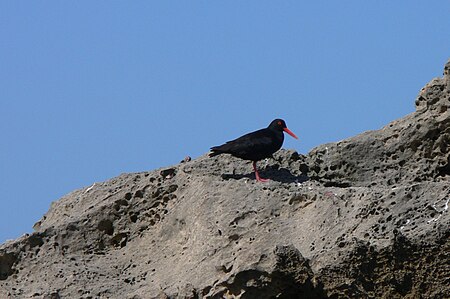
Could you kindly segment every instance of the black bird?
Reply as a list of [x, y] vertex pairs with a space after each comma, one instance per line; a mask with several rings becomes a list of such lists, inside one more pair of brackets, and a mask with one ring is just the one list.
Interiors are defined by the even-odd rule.
[[281, 148], [284, 140], [284, 136], [283, 131], [295, 138], [298, 139], [296, 135], [288, 129], [284, 120], [280, 119], [274, 119], [267, 128], [262, 129], [249, 133], [231, 141], [229, 141], [222, 145], [212, 147], [209, 156], [212, 157], [222, 154], [230, 154], [241, 159], [253, 161], [253, 167], [255, 172], [256, 180], [263, 182], [268, 181], [267, 179], [262, 179], [257, 171], [256, 162], [269, 157]]

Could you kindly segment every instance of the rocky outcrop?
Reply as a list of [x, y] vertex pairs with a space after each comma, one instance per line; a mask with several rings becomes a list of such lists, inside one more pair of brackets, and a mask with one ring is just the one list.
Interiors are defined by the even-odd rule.
[[35, 226], [35, 232], [0, 246], [0, 298], [359, 298], [444, 298], [450, 294], [449, 274], [450, 174], [449, 152], [450, 136], [450, 75], [448, 62], [442, 78], [434, 79], [422, 89], [416, 101], [416, 112], [389, 124], [380, 130], [367, 132], [349, 139], [319, 146], [304, 157], [293, 151], [281, 150], [271, 159], [261, 163], [262, 175], [272, 178], [271, 182], [262, 184], [254, 181], [250, 164], [228, 156], [209, 158], [205, 156], [167, 168], [144, 173], [126, 174], [73, 192], [53, 203], [49, 210]]

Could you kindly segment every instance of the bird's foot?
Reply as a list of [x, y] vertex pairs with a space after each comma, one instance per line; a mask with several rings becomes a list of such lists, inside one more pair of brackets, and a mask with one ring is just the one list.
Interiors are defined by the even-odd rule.
[[255, 176], [257, 181], [261, 182], [265, 182], [269, 181], [269, 179], [265, 179], [260, 177], [258, 172], [255, 172]]
[[259, 173], [256, 166], [256, 161], [254, 161], [253, 164], [253, 166], [255, 174], [256, 180], [262, 182], [266, 182], [270, 180], [268, 179], [264, 179], [259, 176]]

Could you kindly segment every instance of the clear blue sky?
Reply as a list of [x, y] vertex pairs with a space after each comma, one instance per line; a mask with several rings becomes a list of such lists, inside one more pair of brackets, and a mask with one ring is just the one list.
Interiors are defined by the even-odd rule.
[[305, 153], [317, 145], [342, 139], [367, 130], [377, 129], [391, 121], [414, 111], [414, 100], [421, 87], [434, 77], [441, 76], [444, 64], [450, 56], [450, 2], [446, 1], [89, 1], [1, 1], [0, 6], [0, 155], [0, 243], [32, 231], [32, 226], [48, 209], [51, 203], [70, 191], [128, 172], [151, 170], [177, 163], [187, 155], [197, 157], [208, 152], [208, 148], [265, 126], [274, 118], [285, 118], [289, 128], [299, 136], [299, 141], [286, 137], [284, 146]]

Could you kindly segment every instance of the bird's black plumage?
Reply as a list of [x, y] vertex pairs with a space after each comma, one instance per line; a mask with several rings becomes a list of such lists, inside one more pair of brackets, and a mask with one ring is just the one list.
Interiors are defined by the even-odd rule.
[[274, 153], [281, 148], [284, 140], [284, 136], [282, 126], [278, 125], [276, 121], [280, 121], [283, 124], [280, 120], [274, 120], [269, 126], [269, 127], [252, 132], [242, 136], [234, 140], [226, 142], [225, 144], [218, 146], [211, 147], [212, 153], [210, 153], [210, 157], [225, 153], [230, 154], [234, 156], [245, 160], [258, 161], [271, 156]]
[[249, 133], [231, 141], [229, 141], [222, 145], [212, 147], [209, 156], [211, 157], [222, 154], [230, 154], [234, 156], [245, 160], [249, 160], [254, 162], [255, 173], [258, 180], [261, 180], [256, 169], [256, 162], [269, 157], [281, 148], [284, 140], [284, 136], [283, 132], [286, 132], [295, 138], [297, 138], [287, 127], [285, 121], [281, 119], [274, 119], [267, 128], [262, 129]]

